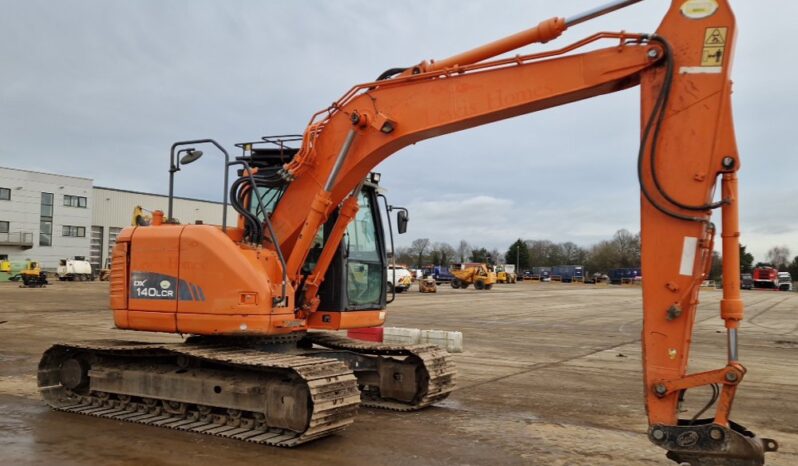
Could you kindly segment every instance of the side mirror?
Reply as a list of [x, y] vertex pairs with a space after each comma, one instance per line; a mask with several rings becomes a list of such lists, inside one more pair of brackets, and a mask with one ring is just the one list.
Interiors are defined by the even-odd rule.
[[408, 216], [408, 212], [405, 210], [399, 210], [397, 213], [397, 229], [399, 234], [404, 234], [407, 230], [407, 225], [409, 220]]

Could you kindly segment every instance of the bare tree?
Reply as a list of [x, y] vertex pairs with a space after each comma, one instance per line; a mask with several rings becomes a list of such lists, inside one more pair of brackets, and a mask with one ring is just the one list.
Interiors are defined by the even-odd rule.
[[448, 266], [457, 256], [458, 252], [449, 244], [445, 242], [435, 242], [432, 247], [433, 252], [437, 257], [437, 261], [432, 261], [437, 265]]
[[457, 248], [456, 252], [460, 262], [462, 263], [466, 262], [469, 257], [471, 253], [472, 248], [470, 247], [469, 243], [464, 240], [461, 240]]
[[622, 229], [616, 232], [613, 237], [612, 243], [616, 251], [618, 266], [623, 267], [632, 267], [640, 265], [640, 238], [639, 234], [631, 234], [628, 230]]
[[766, 255], [767, 259], [772, 265], [780, 270], [785, 270], [790, 261], [789, 257], [791, 252], [787, 246], [776, 246], [767, 251]]
[[590, 249], [589, 256], [586, 264], [587, 268], [590, 272], [600, 272], [605, 273], [609, 271], [610, 269], [618, 267], [618, 261], [617, 250], [614, 244], [610, 241], [604, 240], [595, 245]]
[[424, 255], [430, 244], [429, 238], [420, 238], [413, 241], [409, 247], [410, 251], [417, 260], [416, 263], [416, 267], [419, 268], [423, 267]]
[[503, 262], [503, 256], [499, 251], [497, 248], [493, 248], [490, 252], [490, 261], [491, 265], [495, 265]]
[[398, 264], [406, 264], [408, 265], [412, 263], [414, 259], [414, 255], [412, 251], [411, 251], [409, 247], [403, 247], [401, 246], [396, 248], [395, 257], [395, 262]]
[[583, 248], [579, 246], [572, 242], [565, 242], [560, 245], [563, 259], [565, 264], [583, 264], [587, 257], [587, 251]]
[[563, 250], [561, 245], [552, 242], [548, 240], [531, 240], [526, 242], [529, 251], [530, 261], [530, 266], [544, 266], [563, 265]]

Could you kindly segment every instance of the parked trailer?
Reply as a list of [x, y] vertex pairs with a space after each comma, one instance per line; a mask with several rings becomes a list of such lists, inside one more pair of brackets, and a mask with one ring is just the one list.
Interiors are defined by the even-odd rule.
[[636, 282], [642, 275], [641, 268], [639, 267], [632, 267], [630, 268], [618, 268], [609, 270], [608, 274], [610, 283], [617, 285]]
[[565, 283], [578, 282], [583, 282], [585, 277], [585, 271], [583, 265], [560, 265], [551, 267], [551, 279], [554, 281], [560, 281]]
[[524, 274], [524, 278], [532, 280], [549, 281], [551, 274], [551, 267], [532, 267], [532, 269], [525, 272]]

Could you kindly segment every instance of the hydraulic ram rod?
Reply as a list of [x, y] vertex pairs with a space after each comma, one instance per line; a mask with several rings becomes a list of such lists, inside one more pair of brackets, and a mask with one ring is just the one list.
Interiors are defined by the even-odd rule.
[[565, 27], [570, 27], [614, 11], [642, 1], [643, 0], [616, 0], [597, 7], [579, 14], [566, 18], [565, 23]]
[[639, 2], [643, 0], [617, 0], [565, 19], [556, 17], [543, 21], [535, 27], [531, 28], [471, 50], [437, 61], [420, 65], [420, 71], [430, 71], [441, 70], [455, 66], [463, 66], [476, 63], [533, 43], [544, 43], [556, 38], [569, 27]]

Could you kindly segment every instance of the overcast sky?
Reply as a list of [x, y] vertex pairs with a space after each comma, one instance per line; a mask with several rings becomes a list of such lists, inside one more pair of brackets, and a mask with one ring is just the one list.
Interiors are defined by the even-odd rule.
[[[99, 186], [167, 193], [168, 146], [175, 140], [212, 137], [228, 146], [265, 135], [302, 132], [310, 116], [359, 82], [370, 81], [389, 67], [410, 65], [429, 58], [442, 58], [537, 24], [541, 19], [578, 13], [606, 0], [476, 2], [423, 0], [403, 1], [161, 1], [0, 1], [0, 166], [92, 177]], [[639, 90], [633, 89], [426, 141], [403, 150], [378, 166], [392, 203], [410, 208], [411, 224], [400, 244], [421, 236], [454, 244], [463, 238], [476, 245], [503, 250], [516, 238], [573, 241], [586, 247], [622, 228], [639, 231], [639, 202], [635, 163], [639, 139]], [[798, 255], [798, 200], [795, 113], [798, 106], [794, 36], [798, 2], [772, 0], [765, 2], [737, 1], [738, 39], [733, 73], [736, 128], [743, 167], [740, 173], [742, 240], [759, 260], [772, 245], [786, 245]], [[669, 2], [650, 0], [571, 29], [547, 47], [558, 47], [601, 30], [654, 32]], [[178, 176], [177, 195], [221, 199], [221, 162], [209, 154]], [[523, 51], [542, 50], [537, 44]]]

